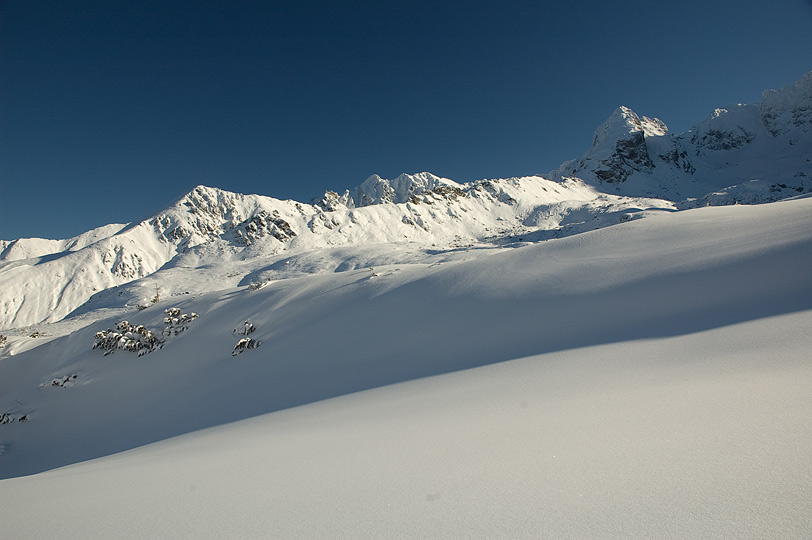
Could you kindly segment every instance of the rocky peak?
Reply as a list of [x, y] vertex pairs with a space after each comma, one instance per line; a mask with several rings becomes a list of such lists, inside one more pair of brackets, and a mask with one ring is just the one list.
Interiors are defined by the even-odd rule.
[[628, 107], [621, 106], [597, 129], [593, 138], [593, 146], [581, 159], [573, 170], [576, 174], [582, 168], [588, 168], [598, 181], [616, 184], [625, 182], [629, 175], [636, 171], [650, 172], [655, 166], [649, 154], [647, 139], [664, 137], [668, 135], [668, 128], [661, 120], [644, 117], [640, 117]]
[[459, 189], [461, 185], [449, 179], [440, 177], [427, 172], [411, 174], [402, 174], [394, 179], [386, 179], [376, 174], [371, 175], [360, 185], [352, 190], [347, 190], [342, 196], [334, 191], [328, 191], [319, 199], [314, 199], [313, 203], [325, 211], [333, 211], [343, 208], [351, 208], [368, 206], [378, 204], [394, 204], [405, 203], [413, 197], [426, 194], [440, 188]]
[[593, 147], [606, 144], [613, 144], [621, 140], [640, 140], [648, 137], [665, 136], [668, 132], [668, 128], [661, 120], [654, 118], [640, 117], [628, 107], [620, 106], [612, 114], [595, 132], [593, 139]]
[[376, 174], [369, 177], [356, 189], [353, 199], [356, 206], [367, 206], [372, 204], [391, 203], [403, 203], [408, 201], [411, 197], [424, 194], [440, 186], [459, 188], [459, 184], [449, 179], [439, 177], [427, 172], [412, 174], [403, 174], [392, 180], [385, 179]]
[[246, 200], [246, 196], [215, 188], [199, 185], [182, 197], [166, 211], [149, 222], [163, 240], [176, 244], [183, 244], [189, 247], [208, 241], [220, 235], [227, 229], [232, 228], [250, 218], [254, 212], [256, 204]]

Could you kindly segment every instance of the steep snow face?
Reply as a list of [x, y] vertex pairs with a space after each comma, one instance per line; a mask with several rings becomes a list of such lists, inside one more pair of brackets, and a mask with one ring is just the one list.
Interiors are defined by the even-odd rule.
[[685, 206], [695, 205], [769, 202], [812, 190], [812, 72], [786, 88], [766, 91], [760, 103], [747, 105], [736, 104], [717, 109], [707, 118], [683, 134], [671, 135], [661, 121], [639, 116], [626, 107], [621, 107], [596, 131], [592, 148], [579, 158], [566, 162], [548, 176], [552, 178], [578, 177], [602, 191], [633, 196], [663, 197]]
[[666, 126], [661, 120], [639, 116], [627, 107], [619, 107], [595, 132], [592, 148], [580, 157], [564, 163], [558, 170], [547, 175], [552, 178], [579, 178], [601, 191], [622, 194], [634, 193], [638, 196], [657, 197], [680, 201], [682, 194], [674, 188], [674, 168], [690, 173], [693, 167], [687, 160], [687, 153], [675, 143]]
[[0, 328], [23, 327], [42, 322], [58, 321], [86, 302], [96, 292], [144, 277], [158, 270], [174, 254], [171, 245], [157, 242], [150, 228], [142, 223], [123, 232], [104, 239], [83, 248], [39, 258], [11, 261], [0, 267], [0, 279], [3, 285], [0, 289]]

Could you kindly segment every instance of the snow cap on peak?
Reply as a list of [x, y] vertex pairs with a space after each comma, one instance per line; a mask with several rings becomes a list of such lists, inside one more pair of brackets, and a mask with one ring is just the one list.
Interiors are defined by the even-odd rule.
[[440, 177], [428, 172], [422, 172], [411, 174], [403, 174], [392, 180], [385, 179], [376, 174], [370, 175], [354, 192], [353, 200], [357, 206], [367, 206], [372, 204], [391, 203], [400, 203], [407, 202], [412, 196], [425, 193], [442, 185], [459, 188], [461, 185], [449, 179]]
[[196, 186], [177, 200], [175, 204], [182, 204], [188, 201], [196, 201], [202, 199], [208, 199], [217, 198], [220, 194], [229, 193], [219, 188], [207, 186], [201, 184]]
[[211, 194], [220, 193], [225, 191], [217, 187], [212, 187], [200, 184], [196, 186], [186, 195], [199, 194]]
[[637, 133], [641, 133], [646, 137], [665, 136], [668, 132], [668, 128], [661, 120], [654, 118], [640, 117], [631, 109], [621, 105], [612, 114], [595, 132], [593, 140], [593, 147], [606, 143], [613, 143], [619, 140], [627, 139]]

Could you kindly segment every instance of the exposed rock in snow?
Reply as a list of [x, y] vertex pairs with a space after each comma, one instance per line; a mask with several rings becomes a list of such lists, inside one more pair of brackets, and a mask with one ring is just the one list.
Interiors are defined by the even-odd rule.
[[402, 174], [394, 180], [384, 179], [377, 175], [372, 175], [356, 188], [353, 194], [353, 200], [356, 206], [362, 207], [374, 204], [391, 203], [404, 203], [408, 201], [414, 196], [424, 194], [440, 186], [460, 188], [460, 184], [448, 179], [439, 177], [427, 172], [413, 174]]
[[348, 190], [340, 197], [335, 191], [328, 191], [316, 204], [325, 210], [332, 211], [345, 207], [351, 208], [390, 203], [398, 204], [407, 202], [416, 196], [425, 194], [433, 190], [446, 188], [461, 189], [461, 185], [449, 179], [439, 177], [427, 172], [412, 174], [402, 174], [393, 180], [385, 179], [376, 174], [371, 175], [360, 185], [352, 190]]

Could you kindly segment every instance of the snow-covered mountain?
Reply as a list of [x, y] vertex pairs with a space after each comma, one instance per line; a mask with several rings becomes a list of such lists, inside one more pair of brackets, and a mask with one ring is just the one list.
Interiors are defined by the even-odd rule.
[[[229, 271], [215, 281], [222, 286], [240, 284], [254, 269], [250, 262], [276, 257], [285, 267], [274, 266], [273, 278], [345, 268], [345, 261], [313, 266], [311, 252], [331, 247], [413, 243], [443, 249], [479, 244], [548, 238], [586, 231], [637, 217], [646, 212], [718, 204], [767, 202], [812, 191], [812, 71], [793, 85], [777, 91], [766, 91], [761, 103], [721, 108], [683, 134], [673, 136], [662, 121], [641, 116], [622, 106], [595, 132], [592, 149], [543, 177], [484, 180], [463, 184], [427, 173], [404, 174], [390, 181], [374, 174], [357, 187], [340, 195], [332, 190], [308, 204], [256, 195], [242, 195], [200, 185], [155, 217], [128, 226], [108, 225], [68, 240], [23, 239], [0, 243], [0, 329], [22, 328], [34, 333], [34, 326], [58, 321], [73, 313], [85, 313], [101, 305], [135, 308], [157, 297], [190, 292], [194, 285], [178, 290], [167, 284], [141, 282], [137, 288], [121, 286], [153, 275], [160, 269], [188, 269], [241, 262], [242, 271]], [[355, 257], [355, 266], [371, 266], [376, 261]], [[273, 267], [269, 259], [262, 266]]]
[[[458, 247], [484, 241], [508, 241], [547, 230], [553, 234], [568, 234], [619, 222], [644, 209], [673, 209], [671, 202], [605, 195], [576, 180], [554, 182], [538, 177], [491, 180], [462, 185], [426, 174], [404, 175], [390, 182], [373, 175], [354, 191], [355, 197], [340, 197], [330, 192], [313, 205], [255, 195], [242, 195], [200, 185], [155, 217], [124, 228], [120, 226], [103, 228], [109, 235], [72, 251], [63, 249], [67, 241], [27, 241], [38, 248], [35, 256], [21, 257], [21, 249], [12, 249], [25, 241], [16, 241], [7, 250], [15, 258], [0, 257], [0, 278], [5, 286], [0, 291], [0, 328], [26, 327], [61, 320], [97, 296], [110, 298], [99, 292], [117, 287], [118, 306], [146, 305], [157, 295], [169, 296], [189, 291], [189, 285], [177, 291], [168, 283], [136, 292], [121, 290], [120, 286], [152, 275], [160, 269], [192, 269], [208, 265], [239, 264], [247, 268], [258, 261], [267, 267], [274, 257], [279, 260], [335, 246], [367, 246], [388, 243], [412, 243], [443, 248]], [[250, 270], [234, 271], [220, 286], [237, 285]], [[304, 269], [301, 264], [286, 265], [290, 275], [313, 271], [331, 271], [336, 268]], [[368, 266], [375, 261], [358, 260], [357, 265]], [[367, 205], [355, 206], [356, 197]]]
[[0, 243], [0, 534], [15, 538], [101, 538], [189, 537], [378, 538], [545, 538], [802, 538], [812, 527], [810, 354], [812, 314], [812, 73], [791, 87], [765, 93], [761, 103], [721, 108], [683, 134], [671, 135], [663, 123], [621, 107], [596, 131], [592, 148], [548, 175], [458, 183], [425, 172], [388, 180], [373, 174], [358, 187], [302, 203], [199, 186], [156, 215], [139, 223], [102, 227], [68, 240], [23, 239]]
[[[662, 121], [639, 116], [626, 107], [619, 107], [595, 133], [592, 149], [543, 177], [486, 180], [463, 184], [427, 173], [404, 174], [390, 181], [373, 174], [358, 187], [340, 194], [330, 191], [308, 204], [255, 195], [245, 195], [199, 186], [155, 217], [130, 226], [108, 225], [69, 240], [22, 239], [0, 244], [0, 329], [25, 328], [61, 320], [97, 296], [110, 306], [110, 294], [98, 294], [154, 274], [158, 269], [187, 268], [277, 256], [283, 258], [333, 246], [412, 242], [442, 248], [513, 239], [545, 238], [585, 231], [635, 217], [650, 209], [671, 210], [701, 205], [765, 202], [812, 191], [812, 72], [788, 88], [765, 92], [761, 103], [721, 108], [683, 134], [673, 136]], [[122, 306], [144, 305], [161, 293], [159, 284], [137, 290], [117, 290]], [[295, 274], [318, 270], [288, 261], [286, 268]], [[222, 285], [240, 283], [243, 276], [231, 275]], [[187, 293], [163, 286], [163, 295]], [[357, 265], [371, 265], [373, 261], [356, 260]]]
[[[810, 410], [812, 294], [812, 197], [766, 204], [714, 207], [664, 213], [586, 233], [513, 247], [399, 252], [391, 245], [377, 245], [382, 264], [162, 300], [141, 311], [112, 315], [30, 350], [11, 342], [12, 355], [0, 359], [0, 521], [8, 538], [43, 538], [57, 530], [60, 538], [234, 537], [339, 538], [435, 537], [618, 538], [750, 537], [801, 538], [810, 529]], [[164, 283], [207, 274], [201, 267], [192, 274], [165, 274]], [[350, 261], [355, 247], [334, 248]]]
[[660, 197], [679, 203], [684, 207], [710, 204], [757, 203], [772, 201], [812, 190], [812, 71], [787, 88], [765, 91], [761, 102], [747, 105], [735, 104], [717, 109], [685, 133], [672, 135], [662, 121], [639, 116], [627, 107], [620, 107], [596, 130], [592, 148], [578, 158], [566, 162], [544, 177], [553, 179], [578, 178], [604, 192], [632, 196]]

